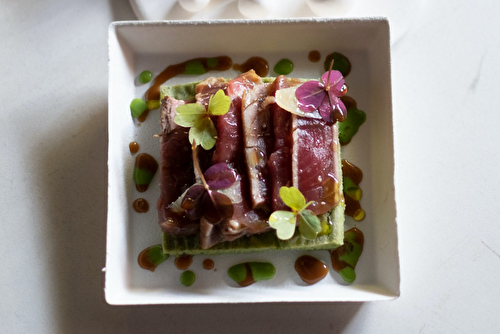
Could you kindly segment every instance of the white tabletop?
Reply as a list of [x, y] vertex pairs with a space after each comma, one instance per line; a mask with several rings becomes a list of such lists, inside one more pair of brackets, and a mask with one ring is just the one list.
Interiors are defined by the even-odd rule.
[[396, 159], [396, 182], [401, 270], [401, 297], [391, 302], [359, 303], [330, 303], [187, 306], [120, 307], [106, 305], [103, 296], [103, 269], [105, 260], [107, 100], [107, 27], [111, 21], [137, 19], [127, 0], [50, 1], [0, 0], [0, 96], [3, 120], [0, 125], [0, 221], [2, 229], [0, 247], [0, 333], [139, 333], [167, 331], [173, 333], [226, 333], [296, 332], [311, 333], [341, 332], [352, 333], [496, 333], [500, 327], [500, 289], [497, 284], [500, 276], [499, 131], [500, 118], [499, 105], [500, 3], [496, 1], [437, 0], [423, 2], [421, 11], [407, 32], [392, 47]]

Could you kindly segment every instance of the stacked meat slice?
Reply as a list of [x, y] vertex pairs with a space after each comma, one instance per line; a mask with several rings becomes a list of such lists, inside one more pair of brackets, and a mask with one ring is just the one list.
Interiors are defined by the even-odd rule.
[[339, 186], [340, 165], [338, 158], [338, 134], [337, 125], [328, 126], [323, 121], [294, 115], [274, 104], [274, 95], [277, 90], [296, 84], [281, 75], [272, 83], [266, 83], [252, 70], [227, 82], [222, 79], [209, 78], [196, 86], [196, 102], [207, 106], [210, 97], [221, 88], [231, 99], [230, 109], [226, 114], [213, 119], [217, 129], [217, 139], [215, 149], [198, 155], [202, 166], [224, 162], [234, 169], [237, 175], [235, 183], [227, 189], [217, 190], [230, 198], [234, 209], [232, 217], [214, 225], [203, 218], [197, 221], [190, 221], [180, 208], [183, 192], [199, 179], [194, 171], [190, 144], [187, 137], [188, 129], [179, 127], [173, 122], [176, 107], [189, 101], [179, 101], [167, 96], [162, 102], [162, 133], [161, 146], [162, 164], [160, 188], [162, 194], [158, 202], [159, 222], [163, 231], [173, 236], [199, 235], [202, 248], [207, 249], [220, 242], [231, 241], [246, 235], [257, 234], [270, 230], [267, 220], [273, 210], [289, 210], [278, 195], [281, 186], [295, 186], [303, 193], [307, 200], [316, 202], [309, 208], [316, 214], [326, 213], [338, 204], [341, 197]]

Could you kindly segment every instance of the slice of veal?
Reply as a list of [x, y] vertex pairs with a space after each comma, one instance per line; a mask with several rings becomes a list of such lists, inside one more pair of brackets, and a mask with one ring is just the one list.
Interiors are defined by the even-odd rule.
[[[302, 237], [297, 229], [295, 235], [289, 240], [281, 240], [277, 238], [274, 230], [264, 233], [241, 237], [233, 241], [228, 241], [221, 243], [215, 245], [209, 249], [202, 249], [199, 235], [195, 235], [183, 237], [175, 237], [163, 232], [163, 253], [173, 255], [190, 254], [194, 255], [199, 254], [232, 254], [258, 252], [273, 250], [306, 250], [335, 249], [343, 244], [344, 232], [344, 202], [340, 201], [338, 205], [329, 212], [319, 217], [322, 223], [322, 232], [313, 240], [309, 240]], [[195, 87], [200, 82], [192, 82], [192, 83], [173, 85], [164, 85], [160, 87], [161, 100], [166, 96], [181, 100], [195, 100]], [[262, 78], [263, 82], [273, 82], [275, 78]], [[340, 162], [340, 147], [339, 145], [338, 156]], [[338, 179], [342, 180], [341, 174]], [[342, 183], [339, 188], [342, 189]]]

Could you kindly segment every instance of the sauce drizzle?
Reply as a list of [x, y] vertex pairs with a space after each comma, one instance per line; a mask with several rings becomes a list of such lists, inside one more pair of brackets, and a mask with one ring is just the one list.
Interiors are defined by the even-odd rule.
[[362, 196], [362, 192], [358, 184], [362, 181], [363, 175], [362, 170], [347, 160], [343, 158], [342, 163], [342, 170], [344, 183], [344, 187], [343, 192], [346, 206], [345, 207], [345, 214], [349, 216], [353, 217], [354, 220], [359, 221], [363, 220], [365, 217], [365, 211], [361, 207], [359, 200], [360, 200]]
[[339, 273], [346, 282], [352, 283], [356, 278], [355, 267], [362, 253], [364, 244], [364, 237], [363, 232], [356, 228], [352, 228], [344, 233], [344, 244], [336, 249], [330, 251], [332, 266], [335, 271]]
[[155, 245], [149, 247], [145, 249], [139, 254], [138, 259], [138, 263], [141, 268], [153, 271], [155, 270], [157, 266], [167, 259], [168, 259], [169, 255], [167, 254], [163, 254], [163, 249], [161, 244]]
[[233, 65], [233, 69], [241, 72], [244, 73], [248, 71], [253, 69], [256, 73], [258, 75], [262, 77], [264, 77], [268, 74], [269, 70], [269, 66], [268, 61], [261, 57], [252, 57], [242, 64], [235, 64]]
[[209, 58], [205, 57], [192, 59], [178, 64], [170, 65], [165, 69], [155, 78], [152, 86], [147, 91], [145, 95], [147, 101], [156, 100], [160, 100], [160, 86], [168, 80], [180, 74], [202, 74], [213, 70], [222, 71], [230, 69], [232, 64], [231, 57], [223, 56]]
[[244, 287], [251, 285], [256, 282], [262, 280], [268, 280], [273, 278], [275, 274], [275, 267], [271, 263], [265, 262], [245, 262], [233, 266], [229, 268], [227, 272], [231, 279], [232, 279], [241, 286]]
[[296, 260], [294, 268], [297, 272], [302, 280], [307, 284], [312, 285], [318, 282], [324, 278], [328, 274], [328, 269], [325, 263], [321, 261], [314, 257], [307, 255], [303, 255]]

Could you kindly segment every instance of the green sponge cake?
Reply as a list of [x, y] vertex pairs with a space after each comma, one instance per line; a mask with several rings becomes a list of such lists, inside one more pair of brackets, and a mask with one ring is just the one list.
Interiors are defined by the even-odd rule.
[[[252, 70], [231, 79], [210, 77], [200, 82], [177, 85], [165, 85], [161, 87], [161, 140], [160, 197], [158, 203], [159, 224], [163, 232], [163, 251], [167, 254], [226, 254], [282, 250], [301, 250], [334, 249], [342, 245], [344, 236], [344, 207], [338, 124], [317, 111], [297, 113], [282, 105], [298, 104], [295, 95], [289, 95], [306, 80], [291, 79], [281, 76], [274, 78], [261, 78]], [[288, 99], [284, 104], [279, 100]]]

